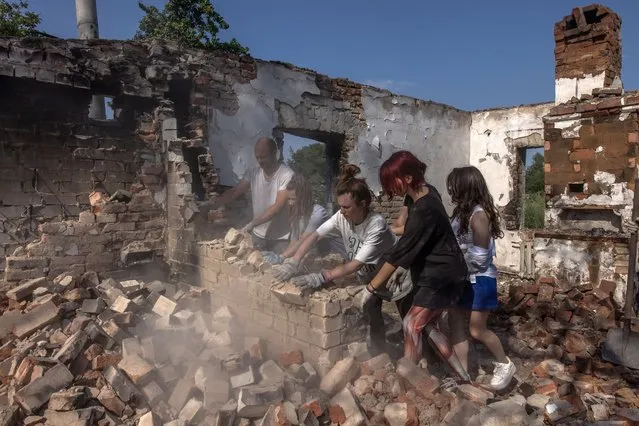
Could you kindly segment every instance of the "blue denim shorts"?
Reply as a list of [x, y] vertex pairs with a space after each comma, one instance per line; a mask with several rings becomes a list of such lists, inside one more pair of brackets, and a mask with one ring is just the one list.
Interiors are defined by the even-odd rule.
[[497, 308], [498, 304], [497, 282], [496, 278], [481, 276], [476, 276], [476, 282], [466, 287], [466, 290], [459, 301], [458, 306], [463, 309], [478, 311], [482, 311], [493, 310]]

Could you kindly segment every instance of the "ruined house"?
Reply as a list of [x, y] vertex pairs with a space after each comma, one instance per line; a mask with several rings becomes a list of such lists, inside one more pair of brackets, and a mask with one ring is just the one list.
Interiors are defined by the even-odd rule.
[[[428, 164], [427, 179], [442, 191], [451, 168], [471, 163], [483, 172], [505, 222], [506, 236], [498, 242], [497, 262], [502, 272], [526, 278], [552, 277], [563, 286], [598, 285], [602, 279], [617, 282], [615, 300], [621, 304], [628, 271], [628, 240], [620, 218], [630, 216], [636, 175], [639, 93], [625, 90], [621, 83], [620, 17], [604, 6], [594, 5], [576, 9], [555, 25], [556, 98], [548, 103], [478, 111], [463, 111], [452, 106], [412, 98], [339, 78], [332, 78], [292, 65], [225, 53], [182, 49], [168, 42], [90, 41], [41, 39], [0, 39], [0, 270], [9, 285], [40, 276], [52, 278], [65, 271], [98, 273], [102, 277], [128, 274], [131, 267], [149, 265], [211, 289], [233, 307], [261, 325], [268, 340], [312, 350], [313, 344], [336, 359], [338, 350], [349, 342], [342, 317], [345, 302], [318, 298], [310, 307], [303, 299], [271, 298], [268, 286], [254, 286], [252, 265], [229, 265], [222, 246], [206, 243], [214, 235], [207, 220], [206, 201], [225, 185], [233, 185], [254, 162], [253, 145], [258, 136], [271, 136], [281, 143], [283, 132], [311, 138], [326, 144], [327, 166], [334, 171], [347, 162], [358, 164], [375, 191], [380, 190], [377, 174], [380, 165], [394, 150], [409, 149]], [[546, 227], [530, 230], [521, 227], [523, 163], [526, 149], [543, 146], [545, 159]], [[113, 102], [114, 118], [96, 121], [88, 118], [89, 99], [98, 93]], [[283, 325], [278, 325], [280, 305], [296, 299], [301, 307], [299, 319], [285, 314]], [[401, 203], [381, 200], [376, 207], [391, 220]], [[306, 328], [305, 337], [287, 335], [287, 323]], [[229, 277], [243, 284], [229, 288]]]

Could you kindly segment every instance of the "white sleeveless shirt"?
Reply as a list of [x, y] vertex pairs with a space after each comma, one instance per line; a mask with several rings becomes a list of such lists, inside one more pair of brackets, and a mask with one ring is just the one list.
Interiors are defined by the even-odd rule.
[[[470, 217], [468, 227], [465, 233], [458, 234], [461, 225], [458, 217], [454, 217], [451, 224], [459, 245], [465, 255], [469, 248], [474, 245], [473, 232], [470, 224], [475, 213], [485, 210], [479, 205], [474, 207]], [[495, 245], [493, 237], [491, 235], [489, 242], [488, 248], [491, 258], [490, 263], [486, 270], [470, 274], [470, 279], [471, 283], [475, 283], [475, 277], [480, 276], [495, 278], [497, 278], [497, 269], [494, 264], [493, 259], [496, 255]]]

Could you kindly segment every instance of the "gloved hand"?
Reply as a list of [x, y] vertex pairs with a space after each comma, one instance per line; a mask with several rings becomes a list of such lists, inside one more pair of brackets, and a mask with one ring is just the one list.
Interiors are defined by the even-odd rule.
[[241, 232], [246, 233], [250, 233], [253, 229], [255, 226], [253, 222], [254, 221], [251, 221], [241, 229]]
[[280, 265], [276, 266], [272, 268], [272, 273], [274, 278], [280, 281], [286, 281], [294, 276], [299, 274], [300, 270], [300, 263], [293, 258], [288, 258]]
[[291, 280], [291, 281], [296, 287], [302, 291], [314, 291], [318, 290], [326, 284], [326, 281], [322, 273], [313, 273], [305, 275], [296, 277]]
[[264, 260], [273, 265], [277, 265], [281, 264], [285, 261], [284, 257], [271, 251], [263, 251], [261, 253], [264, 259]]
[[353, 306], [361, 312], [365, 314], [368, 312], [366, 308], [369, 303], [376, 297], [373, 293], [368, 290], [368, 286], [365, 286], [360, 292], [356, 294], [353, 300]]
[[409, 271], [401, 267], [398, 267], [388, 280], [386, 284], [386, 288], [390, 293], [394, 293], [399, 290], [405, 277], [408, 272]]

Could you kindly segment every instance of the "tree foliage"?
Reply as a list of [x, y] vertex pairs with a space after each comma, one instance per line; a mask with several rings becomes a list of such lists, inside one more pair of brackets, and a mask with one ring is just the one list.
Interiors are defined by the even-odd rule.
[[291, 150], [291, 157], [288, 161], [288, 166], [297, 173], [302, 173], [308, 179], [312, 186], [314, 200], [320, 204], [325, 205], [325, 168], [326, 162], [325, 147], [323, 143], [315, 143], [302, 148], [296, 151]]
[[540, 192], [544, 192], [544, 156], [538, 153], [533, 156], [533, 160], [532, 164], [528, 167], [526, 171], [525, 182], [525, 192], [528, 194]]
[[35, 28], [40, 24], [41, 19], [37, 13], [28, 11], [28, 1], [24, 0], [15, 2], [4, 0], [0, 0], [0, 36], [13, 37], [26, 37], [39, 35]]
[[240, 54], [248, 54], [248, 49], [242, 45], [234, 38], [228, 42], [221, 42], [218, 35], [221, 30], [229, 29], [229, 25], [220, 14], [216, 12], [210, 0], [169, 0], [162, 11], [155, 6], [148, 6], [139, 1], [138, 5], [145, 15], [139, 23], [139, 28], [135, 36], [136, 39], [162, 39], [175, 41], [186, 47], [213, 49], [220, 49]]

